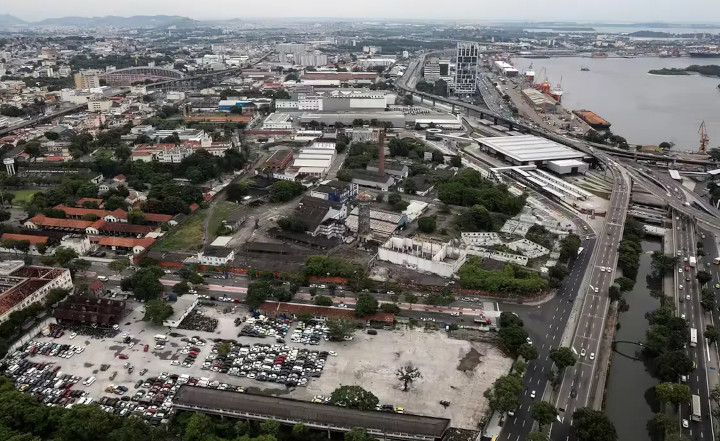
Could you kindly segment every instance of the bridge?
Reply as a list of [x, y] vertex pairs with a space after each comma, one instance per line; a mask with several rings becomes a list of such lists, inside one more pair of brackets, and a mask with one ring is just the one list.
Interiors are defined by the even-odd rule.
[[616, 346], [618, 343], [631, 344], [639, 346], [644, 348], [645, 347], [644, 343], [640, 342], [628, 341], [618, 340], [614, 340], [612, 343], [612, 347], [615, 352], [621, 355], [634, 360], [641, 361], [642, 361], [642, 358], [625, 354], [617, 350]]
[[108, 72], [102, 75], [101, 78], [105, 79], [108, 85], [115, 86], [128, 86], [136, 82], [140, 82], [149, 80], [154, 81], [182, 79], [185, 75], [181, 72], [174, 69], [150, 66], [135, 66]]

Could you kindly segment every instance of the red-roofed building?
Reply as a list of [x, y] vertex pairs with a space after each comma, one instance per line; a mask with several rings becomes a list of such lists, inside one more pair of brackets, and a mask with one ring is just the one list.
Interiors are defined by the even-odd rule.
[[193, 212], [197, 211], [200, 207], [197, 203], [194, 203], [189, 206], [190, 211]]
[[113, 176], [113, 181], [118, 182], [126, 182], [126, 176], [123, 174], [119, 174], [114, 177]]
[[98, 204], [98, 207], [102, 208], [104, 204], [103, 200], [99, 198], [82, 198], [76, 202], [77, 205], [82, 207], [84, 203], [89, 202], [94, 202]]
[[265, 302], [257, 309], [262, 313], [269, 316], [274, 317], [282, 316], [295, 318], [301, 314], [310, 314], [316, 319], [325, 321], [329, 318], [348, 318], [362, 323], [369, 322], [383, 323], [389, 325], [394, 324], [395, 318], [393, 314], [380, 312], [364, 317], [356, 317], [353, 309], [305, 304], [280, 302], [273, 302]]
[[27, 241], [30, 243], [30, 247], [28, 251], [29, 254], [40, 254], [37, 250], [37, 246], [40, 244], [46, 244], [49, 238], [46, 236], [40, 236], [20, 234], [4, 233], [0, 238], [0, 250], [7, 252], [15, 252], [16, 250], [12, 247], [7, 248], [2, 246], [2, 243], [8, 241]]
[[79, 233], [83, 233], [94, 222], [90, 221], [71, 219], [62, 219], [50, 218], [43, 215], [37, 215], [28, 220], [24, 224], [25, 228], [34, 229], [44, 229]]
[[131, 252], [135, 255], [142, 253], [154, 243], [156, 239], [150, 238], [143, 238], [139, 239], [137, 238], [115, 237], [100, 237], [98, 243], [102, 247], [106, 247], [112, 250], [118, 250], [118, 249]]
[[85, 232], [89, 235], [103, 235], [110, 236], [133, 237], [144, 237], [156, 228], [152, 226], [131, 224], [123, 222], [108, 222], [104, 219], [100, 219], [87, 227]]
[[93, 209], [74, 207], [70, 207], [60, 204], [54, 207], [56, 209], [62, 210], [68, 218], [73, 219], [81, 219], [87, 215], [93, 215], [102, 218], [111, 212], [105, 210], [97, 209]]
[[3, 284], [0, 288], [5, 290], [0, 293], [0, 323], [4, 322], [12, 312], [18, 311], [36, 302], [43, 302], [48, 292], [54, 288], [73, 289], [72, 280], [68, 269], [63, 268], [24, 266], [22, 261], [6, 261], [0, 262], [0, 275], [3, 279]]

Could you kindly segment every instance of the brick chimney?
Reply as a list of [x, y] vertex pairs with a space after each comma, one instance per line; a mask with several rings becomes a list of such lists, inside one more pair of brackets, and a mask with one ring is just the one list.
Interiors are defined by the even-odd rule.
[[379, 133], [379, 139], [378, 162], [378, 169], [379, 173], [384, 174], [385, 160], [385, 153], [384, 149], [385, 145], [385, 131], [381, 130]]

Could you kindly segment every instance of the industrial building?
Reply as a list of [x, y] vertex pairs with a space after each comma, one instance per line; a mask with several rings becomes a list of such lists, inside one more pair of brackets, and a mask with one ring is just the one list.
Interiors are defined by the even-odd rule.
[[[389, 237], [408, 223], [407, 215], [371, 208], [369, 213], [370, 219], [370, 231], [375, 235], [382, 237]], [[357, 232], [358, 228], [359, 207], [355, 207], [346, 219], [345, 223], [349, 230], [353, 232]]]
[[581, 160], [587, 156], [584, 153], [544, 138], [531, 135], [524, 135], [520, 136], [489, 137], [477, 139], [481, 146], [482, 150], [501, 158], [506, 161], [515, 165], [535, 165], [539, 167], [545, 165], [550, 161], [573, 159]]
[[510, 77], [517, 76], [519, 72], [513, 66], [506, 62], [501, 60], [494, 61], [495, 70], [499, 73], [505, 76]]
[[466, 261], [466, 253], [448, 243], [440, 243], [401, 237], [392, 237], [378, 248], [378, 260], [409, 267], [418, 272], [435, 274], [444, 277], [452, 277]]
[[423, 72], [423, 76], [427, 82], [434, 82], [440, 79], [440, 66], [438, 57], [429, 57], [424, 67]]
[[457, 60], [455, 73], [454, 90], [456, 95], [474, 95], [477, 89], [479, 68], [480, 52], [480, 45], [476, 43], [462, 42], [457, 42], [456, 54]]
[[163, 321], [163, 326], [171, 328], [177, 328], [184, 319], [192, 312], [199, 302], [199, 297], [195, 294], [185, 294], [185, 295], [178, 297], [174, 304], [172, 305], [173, 309], [172, 315]]
[[262, 130], [292, 130], [292, 123], [290, 115], [286, 113], [270, 113], [267, 117], [263, 123]]
[[523, 98], [533, 107], [536, 112], [546, 113], [547, 112], [555, 112], [557, 109], [557, 101], [548, 95], [536, 89], [530, 88], [526, 88], [521, 91]]

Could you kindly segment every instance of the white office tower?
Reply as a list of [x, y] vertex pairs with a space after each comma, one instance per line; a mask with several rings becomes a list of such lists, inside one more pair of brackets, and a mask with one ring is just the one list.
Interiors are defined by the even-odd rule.
[[455, 95], [471, 95], [475, 93], [477, 89], [478, 74], [479, 66], [479, 56], [480, 48], [477, 43], [457, 42], [457, 58], [455, 78]]

